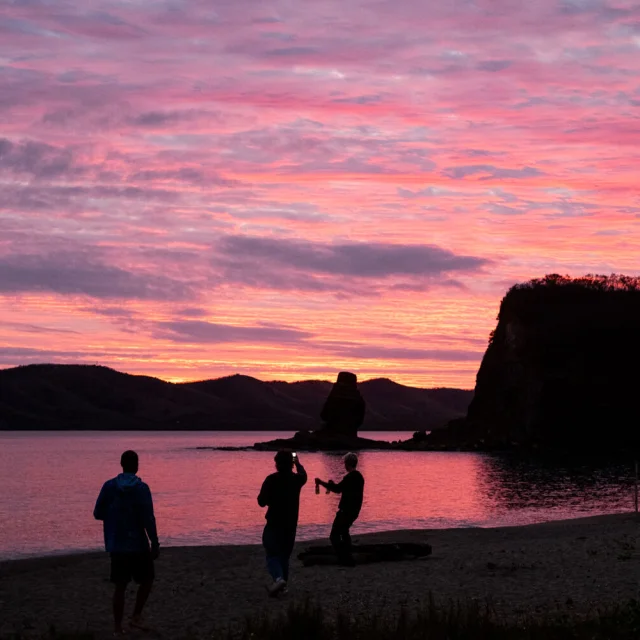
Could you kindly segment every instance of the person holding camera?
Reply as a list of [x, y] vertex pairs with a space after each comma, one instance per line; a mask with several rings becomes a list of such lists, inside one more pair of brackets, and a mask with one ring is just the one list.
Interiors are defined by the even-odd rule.
[[[307, 474], [297, 455], [288, 451], [279, 451], [275, 456], [276, 471], [265, 479], [258, 497], [259, 507], [267, 507], [266, 522], [262, 538], [266, 554], [267, 569], [274, 582], [268, 587], [269, 594], [274, 597], [286, 589], [289, 576], [289, 563], [295, 541], [299, 511], [300, 491], [307, 481]], [[292, 471], [295, 465], [296, 472]]]
[[358, 458], [355, 453], [348, 453], [344, 458], [344, 462], [347, 473], [341, 481], [336, 484], [332, 480], [325, 482], [318, 478], [315, 479], [316, 488], [320, 485], [330, 491], [341, 495], [338, 509], [333, 524], [330, 536], [330, 540], [338, 557], [339, 564], [352, 567], [355, 563], [351, 551], [351, 545], [350, 528], [358, 517], [363, 503], [364, 483], [364, 476], [357, 470]]

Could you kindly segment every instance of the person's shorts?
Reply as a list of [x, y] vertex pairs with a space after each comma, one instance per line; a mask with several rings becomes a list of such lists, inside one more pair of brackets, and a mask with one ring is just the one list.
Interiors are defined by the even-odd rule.
[[132, 580], [138, 584], [152, 581], [155, 577], [154, 563], [150, 552], [144, 552], [140, 553], [111, 553], [111, 568], [110, 581], [115, 584], [127, 584]]

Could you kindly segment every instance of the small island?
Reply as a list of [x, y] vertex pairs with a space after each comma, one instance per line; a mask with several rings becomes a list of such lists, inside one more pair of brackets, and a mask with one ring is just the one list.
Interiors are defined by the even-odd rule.
[[316, 431], [298, 431], [292, 438], [280, 439], [254, 444], [256, 450], [268, 450], [291, 449], [302, 451], [340, 451], [370, 449], [382, 449], [393, 448], [389, 442], [358, 437], [358, 430], [362, 425], [365, 415], [366, 405], [357, 385], [357, 376], [350, 372], [340, 372], [323, 406], [320, 417], [323, 422], [322, 428]]

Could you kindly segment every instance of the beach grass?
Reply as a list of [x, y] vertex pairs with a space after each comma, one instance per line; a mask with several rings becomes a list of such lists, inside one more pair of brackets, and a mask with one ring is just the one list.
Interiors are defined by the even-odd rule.
[[27, 632], [23, 633], [21, 632], [2, 636], [2, 640], [96, 640], [95, 634], [88, 632], [72, 632], [58, 631], [55, 627], [51, 626], [49, 631], [43, 634], [33, 635]]
[[[558, 617], [524, 617], [519, 620], [502, 620], [494, 611], [490, 602], [478, 603], [473, 601], [451, 602], [444, 606], [438, 605], [430, 595], [424, 607], [416, 611], [401, 607], [392, 612], [380, 609], [356, 617], [345, 611], [329, 611], [311, 600], [291, 605], [285, 612], [275, 615], [267, 611], [249, 616], [243, 624], [213, 632], [209, 637], [213, 640], [532, 640], [625, 640], [640, 637], [640, 604], [634, 601], [583, 617], [564, 614]], [[6, 640], [97, 640], [98, 636], [91, 633], [63, 633], [51, 628], [47, 634], [35, 636], [19, 634], [5, 636]], [[188, 635], [174, 640], [192, 640]]]
[[640, 637], [640, 606], [635, 600], [619, 607], [608, 609], [585, 618], [576, 616], [544, 617], [524, 617], [519, 620], [501, 620], [495, 613], [490, 603], [464, 602], [452, 602], [443, 607], [436, 604], [431, 595], [426, 606], [416, 611], [401, 607], [390, 615], [385, 611], [373, 611], [368, 614], [355, 617], [346, 612], [339, 612], [335, 615], [328, 614], [320, 605], [309, 601], [301, 605], [292, 605], [286, 613], [274, 617], [266, 614], [250, 617], [242, 628], [228, 630], [224, 640], [352, 640], [571, 640], [623, 640]]

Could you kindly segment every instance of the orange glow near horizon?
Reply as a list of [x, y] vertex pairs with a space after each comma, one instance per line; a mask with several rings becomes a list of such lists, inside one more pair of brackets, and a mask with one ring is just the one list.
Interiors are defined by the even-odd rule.
[[77, 6], [56, 0], [49, 4], [13, 3], [3, 9], [7, 18], [0, 26], [0, 368], [39, 362], [100, 363], [122, 371], [180, 381], [242, 373], [266, 380], [334, 379], [340, 369], [355, 371], [361, 379], [387, 377], [406, 385], [472, 388], [503, 295], [511, 284], [553, 272], [572, 275], [617, 272], [640, 276], [640, 199], [636, 179], [640, 160], [637, 7], [631, 2], [538, 2], [502, 13], [491, 3], [452, 7], [435, 1], [401, 0], [256, 3], [240, 0], [213, 9], [197, 0], [170, 7], [88, 1]]

